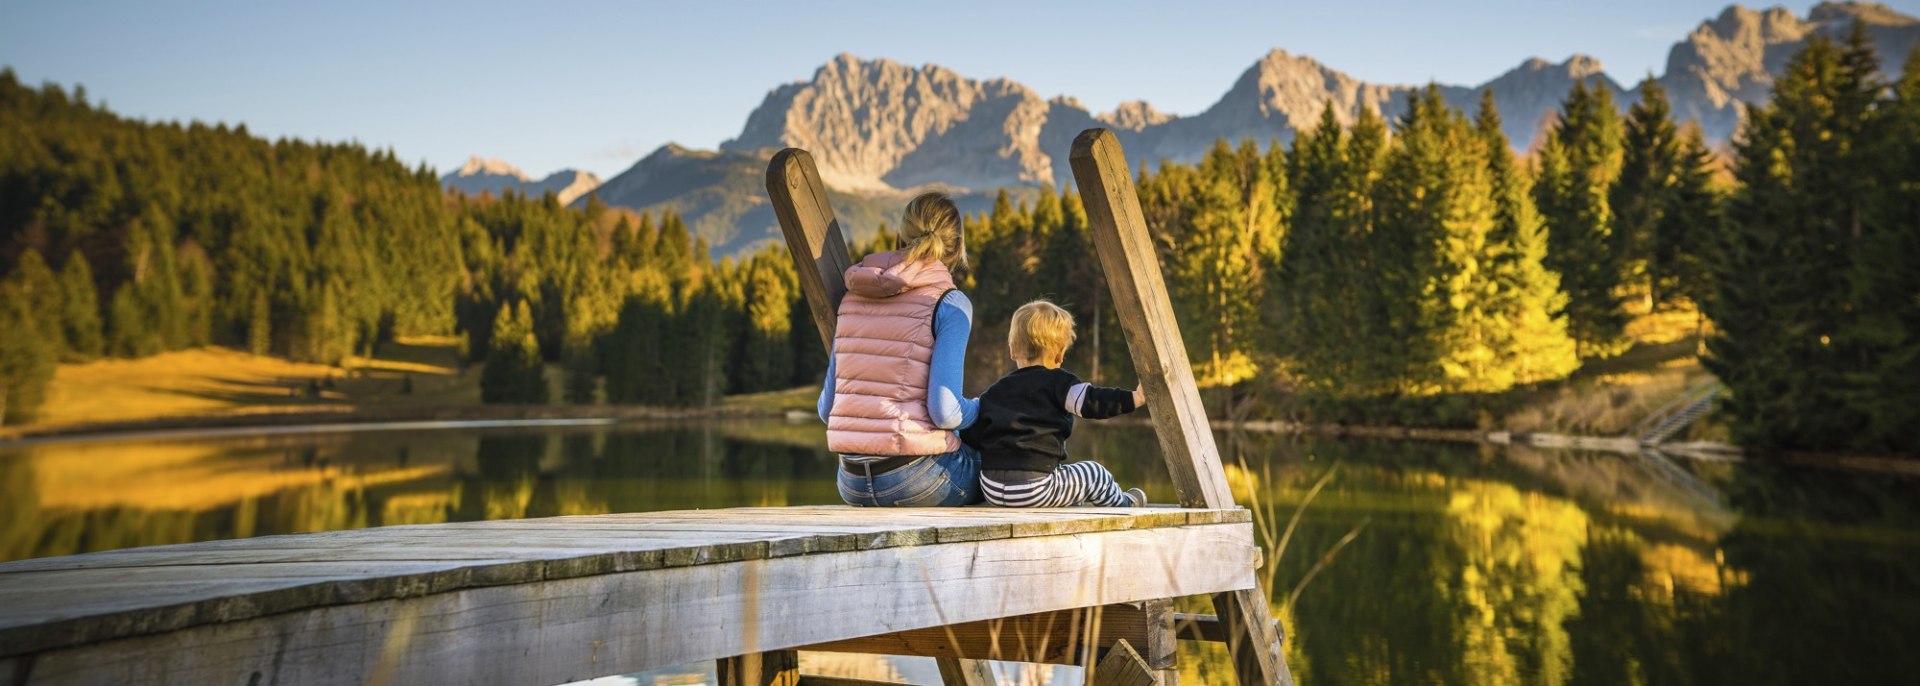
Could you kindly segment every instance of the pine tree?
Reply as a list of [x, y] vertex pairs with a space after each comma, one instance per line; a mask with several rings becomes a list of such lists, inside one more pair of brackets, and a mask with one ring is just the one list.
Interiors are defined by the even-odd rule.
[[1387, 333], [1386, 299], [1380, 290], [1370, 234], [1374, 231], [1374, 186], [1380, 175], [1386, 141], [1385, 125], [1370, 108], [1362, 108], [1351, 130], [1344, 137], [1335, 110], [1327, 105], [1313, 130], [1295, 137], [1288, 172], [1296, 209], [1282, 256], [1276, 327], [1307, 394], [1321, 397], [1360, 398], [1390, 394], [1399, 375], [1391, 358], [1397, 352]]
[[1624, 333], [1627, 319], [1617, 290], [1621, 273], [1611, 239], [1613, 216], [1607, 199], [1622, 162], [1622, 126], [1608, 89], [1599, 83], [1590, 89], [1585, 82], [1577, 82], [1562, 106], [1560, 122], [1549, 132], [1540, 154], [1540, 173], [1535, 186], [1536, 201], [1548, 230], [1547, 266], [1562, 276], [1562, 289], [1568, 294], [1568, 326], [1582, 358], [1606, 358], [1624, 351], [1628, 343]]
[[1672, 303], [1683, 299], [1702, 309], [1711, 294], [1710, 255], [1721, 227], [1721, 207], [1725, 199], [1716, 181], [1718, 162], [1697, 125], [1689, 125], [1680, 134], [1676, 174], [1668, 205], [1654, 231], [1648, 266], [1649, 281], [1656, 303]]
[[89, 264], [81, 251], [75, 250], [68, 258], [60, 273], [60, 286], [62, 294], [61, 329], [69, 358], [81, 362], [104, 354], [104, 343], [97, 287]]
[[1611, 248], [1621, 270], [1621, 282], [1629, 288], [1644, 294], [1647, 309], [1664, 304], [1665, 296], [1654, 289], [1650, 277], [1653, 247], [1662, 240], [1657, 234], [1676, 200], [1675, 195], [1682, 160], [1678, 133], [1664, 89], [1658, 81], [1649, 76], [1638, 85], [1642, 98], [1629, 109], [1626, 123], [1622, 165], [1618, 180], [1611, 189], [1609, 203], [1615, 217]]
[[1859, 257], [1850, 273], [1852, 298], [1858, 318], [1846, 325], [1846, 337], [1866, 353], [1866, 366], [1849, 374], [1848, 405], [1861, 415], [1865, 424], [1854, 444], [1861, 449], [1913, 453], [1920, 450], [1913, 432], [1920, 419], [1920, 345], [1920, 270], [1914, 267], [1920, 263], [1920, 47], [1908, 54], [1901, 76], [1894, 85], [1890, 99], [1877, 109], [1879, 145], [1875, 171], [1884, 184], [1884, 196], [1873, 221], [1863, 223], [1871, 230], [1862, 235]]
[[1175, 298], [1184, 303], [1182, 329], [1191, 357], [1199, 361], [1197, 369], [1203, 385], [1230, 385], [1251, 376], [1253, 369], [1247, 350], [1256, 330], [1256, 314], [1263, 287], [1262, 260], [1280, 231], [1275, 188], [1250, 141], [1237, 152], [1220, 140], [1201, 162], [1192, 204], [1185, 209], [1183, 239], [1176, 243], [1171, 279]]
[[32, 300], [18, 280], [12, 278], [0, 283], [0, 332], [5, 332], [0, 338], [0, 425], [25, 423], [34, 420], [45, 400], [46, 389], [54, 374], [57, 353], [50, 337], [39, 332], [41, 315], [29, 308]]
[[[37, 250], [30, 247], [22, 252], [12, 274], [8, 277], [13, 286], [11, 297], [20, 299], [25, 313], [33, 318], [33, 329], [58, 358], [70, 347], [63, 333], [61, 314], [64, 307], [63, 291], [58, 279]], [[10, 330], [7, 335], [15, 335]]]
[[481, 380], [482, 401], [487, 403], [544, 404], [548, 402], [549, 393], [531, 311], [527, 302], [522, 300], [510, 305], [503, 305], [495, 319], [491, 346]]
[[1568, 299], [1560, 289], [1560, 276], [1546, 267], [1547, 239], [1544, 226], [1532, 201], [1528, 180], [1515, 162], [1490, 90], [1483, 91], [1474, 129], [1484, 150], [1495, 209], [1495, 225], [1487, 236], [1488, 278], [1493, 287], [1488, 307], [1500, 324], [1489, 336], [1489, 345], [1495, 358], [1510, 371], [1512, 384], [1531, 384], [1566, 377], [1579, 363], [1563, 312]]
[[1874, 97], [1879, 90], [1869, 46], [1857, 34], [1845, 49], [1818, 35], [1790, 60], [1767, 105], [1750, 108], [1747, 124], [1737, 144], [1736, 191], [1728, 205], [1726, 238], [1716, 253], [1711, 313], [1718, 334], [1709, 339], [1707, 365], [1733, 392], [1729, 402], [1735, 439], [1744, 445], [1766, 448], [1813, 449], [1845, 445], [1868, 424], [1847, 398], [1849, 375], [1870, 372], [1868, 345], [1848, 339], [1842, 330], [1851, 318], [1851, 276], [1864, 236], [1875, 234], [1876, 174], [1863, 174], [1884, 147], [1872, 135]]

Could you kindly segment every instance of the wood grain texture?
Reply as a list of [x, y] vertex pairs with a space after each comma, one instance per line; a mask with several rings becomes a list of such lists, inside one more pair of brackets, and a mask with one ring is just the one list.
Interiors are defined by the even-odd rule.
[[[767, 557], [404, 594], [275, 612], [208, 621], [166, 586], [139, 586], [123, 597], [145, 599], [182, 624], [160, 632], [122, 626], [130, 635], [32, 651], [32, 684], [149, 683], [247, 683], [258, 673], [263, 683], [359, 683], [378, 677], [389, 683], [452, 682], [515, 684], [550, 684], [869, 635], [1010, 616], [1252, 587], [1256, 550], [1248, 523], [1147, 528]], [[216, 584], [186, 584], [195, 592], [222, 598]], [[0, 573], [0, 587], [34, 575]], [[108, 569], [89, 571], [144, 575], [151, 570]], [[1008, 522], [1023, 520], [1021, 511], [1007, 511]], [[884, 511], [861, 513], [884, 520]]]
[[[1072, 145], [1070, 163], [1088, 215], [1089, 231], [1113, 297], [1113, 302], [1146, 394], [1164, 459], [1182, 505], [1190, 507], [1233, 508], [1235, 504], [1198, 391], [1153, 244], [1137, 198], [1134, 180], [1117, 138], [1107, 129], [1095, 128], [1081, 132]], [[1241, 686], [1293, 683], [1281, 649], [1282, 636], [1273, 628], [1264, 588], [1213, 596], [1215, 608], [1230, 633], [1228, 644]]]
[[769, 164], [766, 185], [771, 204], [796, 267], [800, 282], [825, 350], [831, 351], [838, 305], [845, 293], [843, 275], [851, 264], [844, 238], [811, 155], [799, 148], [788, 148], [775, 154]]
[[1089, 678], [1091, 686], [1156, 686], [1160, 683], [1157, 675], [1127, 641], [1120, 641], [1096, 665]]
[[0, 657], [324, 606], [423, 596], [465, 589], [750, 560], [1012, 538], [1163, 527], [1193, 521], [1168, 518], [1164, 509], [1088, 508], [1037, 511], [979, 507], [930, 511], [822, 506], [625, 514], [388, 527], [153, 547], [0, 563]]
[[1097, 622], [1089, 622], [1095, 608], [1080, 608], [912, 630], [804, 646], [800, 650], [813, 651], [955, 658], [1072, 665], [1082, 665], [1086, 646], [1106, 649], [1122, 639], [1142, 648], [1150, 665], [1157, 669], [1175, 666], [1177, 657], [1170, 600], [1164, 599], [1099, 608]]

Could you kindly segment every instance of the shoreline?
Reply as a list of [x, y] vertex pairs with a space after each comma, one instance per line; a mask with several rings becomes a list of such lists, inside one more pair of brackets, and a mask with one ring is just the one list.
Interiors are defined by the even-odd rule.
[[[0, 427], [0, 449], [70, 442], [189, 438], [300, 433], [426, 429], [610, 425], [624, 422], [703, 419], [786, 419], [803, 411], [731, 406], [711, 408], [672, 408], [594, 405], [471, 405], [430, 407], [382, 407], [316, 406], [293, 411], [239, 412], [44, 426]], [[1704, 461], [1760, 460], [1795, 465], [1920, 477], [1920, 460], [1891, 456], [1793, 452], [1757, 452], [1718, 442], [1693, 442], [1643, 446], [1632, 438], [1536, 432], [1306, 423], [1278, 420], [1214, 421], [1217, 429], [1362, 438], [1432, 441], [1595, 451], [1637, 455], [1647, 450]], [[1109, 423], [1151, 427], [1151, 420], [1143, 418]]]

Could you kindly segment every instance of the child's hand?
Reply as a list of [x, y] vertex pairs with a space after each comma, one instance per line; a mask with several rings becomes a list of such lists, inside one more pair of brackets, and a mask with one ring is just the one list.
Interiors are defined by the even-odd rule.
[[1142, 385], [1137, 384], [1133, 392], [1133, 401], [1136, 408], [1144, 407], [1146, 404], [1146, 399]]

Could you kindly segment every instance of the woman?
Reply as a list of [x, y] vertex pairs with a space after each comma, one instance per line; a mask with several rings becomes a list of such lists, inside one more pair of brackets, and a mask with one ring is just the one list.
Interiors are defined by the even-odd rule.
[[960, 213], [950, 198], [942, 193], [924, 193], [910, 201], [902, 217], [898, 250], [869, 255], [845, 274], [848, 291], [838, 309], [838, 319], [825, 382], [818, 403], [818, 413], [828, 426], [828, 448], [840, 454], [839, 491], [846, 503], [863, 506], [957, 506], [980, 502], [978, 453], [960, 442], [957, 432], [973, 423], [979, 402], [961, 395], [965, 352], [971, 328], [972, 304], [953, 284], [950, 267], [966, 263]]

